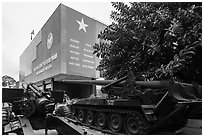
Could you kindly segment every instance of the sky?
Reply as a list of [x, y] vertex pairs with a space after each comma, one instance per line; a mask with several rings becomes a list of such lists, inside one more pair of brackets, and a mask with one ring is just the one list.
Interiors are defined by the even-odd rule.
[[[2, 58], [2, 63], [1, 61], [2, 69], [2, 76], [7, 75], [13, 77], [17, 82], [19, 79], [19, 60], [20, 56], [24, 51], [31, 41], [31, 33], [33, 29], [36, 35], [58, 6], [60, 2], [2, 2], [1, 4], [2, 12], [1, 10], [2, 20]], [[88, 16], [108, 25], [111, 24], [110, 14], [113, 9], [110, 2], [61, 2], [63, 4], [80, 12]]]

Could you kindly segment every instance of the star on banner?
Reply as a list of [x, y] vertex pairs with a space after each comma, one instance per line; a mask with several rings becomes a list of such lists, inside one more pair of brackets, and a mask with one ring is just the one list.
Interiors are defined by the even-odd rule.
[[77, 22], [79, 25], [79, 30], [83, 29], [84, 31], [85, 33], [86, 31], [86, 27], [88, 27], [88, 25], [84, 23], [83, 17], [81, 21], [81, 22], [77, 20]]

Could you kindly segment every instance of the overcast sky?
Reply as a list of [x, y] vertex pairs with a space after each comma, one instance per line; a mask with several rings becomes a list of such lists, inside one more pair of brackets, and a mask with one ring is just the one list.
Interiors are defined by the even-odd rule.
[[[31, 42], [31, 38], [30, 32], [34, 29], [36, 35], [38, 32], [46, 22], [58, 6], [60, 3], [56, 2], [18, 2], [3, 2], [2, 5], [2, 63], [2, 75], [8, 75], [12, 77], [18, 81], [19, 79], [19, 60], [20, 56], [29, 44]], [[60, 2], [63, 4], [80, 12], [88, 16], [96, 19], [108, 25], [111, 23], [110, 14], [113, 9], [110, 2], [83, 2], [85, 3], [77, 2]]]

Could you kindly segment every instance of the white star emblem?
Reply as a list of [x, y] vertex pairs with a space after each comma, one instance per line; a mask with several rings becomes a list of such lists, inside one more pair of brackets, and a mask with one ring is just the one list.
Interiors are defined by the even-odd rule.
[[77, 22], [79, 25], [79, 30], [83, 29], [84, 31], [85, 33], [86, 31], [86, 27], [88, 27], [88, 25], [84, 23], [83, 17], [81, 21], [81, 22], [77, 20]]

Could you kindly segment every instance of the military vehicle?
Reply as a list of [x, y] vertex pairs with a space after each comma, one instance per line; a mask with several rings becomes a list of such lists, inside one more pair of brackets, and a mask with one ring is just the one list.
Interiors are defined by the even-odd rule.
[[202, 91], [201, 86], [194, 84], [189, 84], [185, 83], [177, 82], [173, 80], [165, 81], [136, 81], [136, 79], [130, 71], [130, 74], [120, 79], [116, 80], [100, 81], [95, 80], [89, 81], [81, 80], [70, 80], [65, 82], [83, 83], [88, 84], [103, 85], [101, 91], [106, 94], [107, 94], [107, 98], [93, 97], [95, 98], [84, 98], [79, 100], [75, 103], [71, 105], [71, 109], [73, 114], [78, 121], [84, 125], [97, 129], [97, 130], [109, 132], [115, 134], [154, 134], [155, 131], [161, 130], [171, 132], [175, 132], [179, 130], [186, 125], [188, 118], [201, 118], [202, 114], [202, 107], [201, 103], [202, 101], [202, 97], [201, 93]]
[[[92, 134], [116, 134], [158, 134], [158, 131], [176, 132], [186, 125], [188, 119], [202, 119], [202, 96], [201, 94], [202, 90], [201, 86], [194, 84], [189, 84], [173, 81], [175, 80], [163, 81], [138, 81], [136, 77], [130, 72], [130, 74], [117, 80], [105, 80], [101, 81], [95, 80], [68, 80], [64, 82], [87, 84], [103, 85], [101, 91], [108, 96], [106, 97], [94, 97], [78, 99], [69, 104], [71, 112], [63, 105], [59, 105], [56, 109], [56, 100], [63, 100], [64, 92], [52, 91], [52, 93], [56, 93], [56, 98], [48, 92], [41, 90], [33, 83], [23, 85], [24, 89], [10, 89], [2, 88], [2, 101], [4, 105], [8, 101], [12, 106], [3, 106], [2, 113], [2, 128], [3, 134], [8, 134], [13, 132], [19, 134], [34, 134], [34, 130], [45, 129], [45, 134], [47, 134], [48, 129], [56, 129], [58, 134], [85, 134], [83, 127], [90, 127], [89, 130]], [[91, 129], [97, 129], [95, 130], [90, 130]]]
[[[57, 125], [52, 124], [52, 125], [48, 127], [48, 121], [49, 115], [52, 115], [55, 109], [55, 103], [56, 105], [55, 99], [54, 97], [50, 95], [50, 93], [39, 89], [36, 84], [32, 83], [26, 84], [25, 83], [22, 85], [24, 89], [17, 89], [3, 88], [2, 91], [2, 100], [3, 104], [2, 109], [2, 128], [3, 134], [8, 134], [13, 132], [17, 134], [31, 134], [35, 133], [31, 130], [35, 129], [35, 130], [48, 128], [51, 129], [55, 129], [55, 128], [60, 126], [59, 124]], [[64, 92], [56, 92], [59, 99], [59, 96], [62, 100]]]

